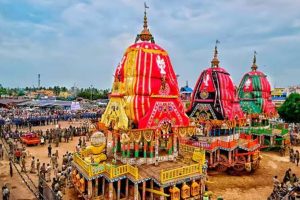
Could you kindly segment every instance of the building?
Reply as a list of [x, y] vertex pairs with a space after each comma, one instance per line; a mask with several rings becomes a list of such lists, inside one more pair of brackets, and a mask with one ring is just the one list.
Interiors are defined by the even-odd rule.
[[271, 93], [272, 98], [272, 102], [274, 103], [276, 108], [279, 108], [285, 101], [288, 95], [288, 89], [286, 88], [274, 88]]

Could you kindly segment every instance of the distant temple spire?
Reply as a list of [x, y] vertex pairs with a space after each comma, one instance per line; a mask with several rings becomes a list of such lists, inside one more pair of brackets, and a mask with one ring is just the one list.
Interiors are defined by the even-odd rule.
[[214, 52], [214, 56], [211, 62], [211, 67], [219, 67], [219, 63], [220, 63], [218, 59], [218, 55], [217, 44], [221, 43], [220, 42], [219, 40], [216, 40], [215, 48]]
[[254, 51], [253, 63], [251, 69], [253, 70], [251, 71], [256, 71], [258, 67], [257, 68], [256, 61], [256, 57], [257, 53], [258, 52]]
[[145, 1], [144, 6], [145, 10], [144, 11], [144, 20], [143, 29], [140, 34], [138, 34], [136, 38], [135, 43], [139, 41], [139, 40], [144, 41], [152, 41], [150, 42], [155, 43], [154, 38], [150, 32], [148, 27], [147, 18], [147, 9], [149, 9], [149, 8], [146, 3]]

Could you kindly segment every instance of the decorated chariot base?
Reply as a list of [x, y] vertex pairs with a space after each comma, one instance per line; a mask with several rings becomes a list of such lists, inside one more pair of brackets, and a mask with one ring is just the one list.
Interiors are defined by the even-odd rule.
[[[199, 199], [204, 190], [206, 172], [205, 155], [204, 151], [199, 148], [186, 145], [180, 145], [178, 151], [172, 140], [172, 144], [167, 150], [167, 145], [163, 144], [162, 140], [167, 143], [172, 137], [164, 135], [162, 131], [155, 130], [136, 130], [128, 133], [128, 140], [122, 141], [122, 139], [116, 135], [108, 135], [112, 132], [107, 131], [107, 138], [102, 132], [95, 132], [91, 138], [92, 145], [74, 154], [72, 180], [75, 187], [82, 195], [85, 199], [145, 199], [150, 196], [150, 199], [170, 197], [171, 200], [182, 199]], [[147, 143], [154, 143], [154, 153], [151, 149], [153, 148]], [[126, 149], [121, 147], [125, 145]], [[173, 136], [178, 135], [174, 133]]]

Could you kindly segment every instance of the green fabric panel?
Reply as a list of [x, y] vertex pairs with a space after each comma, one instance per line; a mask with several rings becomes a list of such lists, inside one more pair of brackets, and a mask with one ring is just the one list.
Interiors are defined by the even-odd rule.
[[248, 79], [249, 75], [248, 74], [244, 76], [239, 86], [239, 89], [238, 94], [239, 98], [244, 98], [244, 94], [245, 94], [243, 90], [244, 85], [246, 80]]
[[243, 111], [249, 113], [253, 114], [254, 113], [260, 113], [260, 109], [259, 108], [254, 101], [240, 101], [240, 104]]
[[258, 98], [256, 99], [257, 105], [260, 109], [260, 112], [262, 112], [263, 100], [263, 98]]
[[252, 76], [252, 80], [253, 88], [254, 91], [261, 91], [261, 87], [260, 80], [258, 76]]

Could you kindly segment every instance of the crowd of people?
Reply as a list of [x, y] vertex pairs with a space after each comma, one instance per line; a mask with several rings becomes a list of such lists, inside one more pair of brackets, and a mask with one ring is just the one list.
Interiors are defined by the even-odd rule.
[[[20, 137], [27, 132], [20, 131], [12, 126], [6, 125], [0, 129], [0, 137], [2, 137], [7, 144], [9, 152], [10, 166], [10, 176], [13, 177], [13, 163], [19, 165], [21, 173], [25, 173], [36, 174], [39, 178], [41, 183], [39, 186], [40, 194], [43, 194], [43, 181], [50, 184], [56, 200], [62, 199], [66, 186], [70, 185], [72, 153], [68, 152], [61, 157], [62, 163], [60, 162], [58, 149], [53, 153], [53, 146], [58, 147], [61, 142], [69, 142], [76, 136], [80, 136], [79, 140], [82, 145], [85, 145], [85, 142], [89, 140], [89, 129], [88, 125], [84, 123], [85, 124], [77, 128], [71, 125], [67, 128], [62, 128], [58, 127], [44, 131], [40, 130], [36, 130], [34, 134], [40, 137], [43, 142], [47, 147], [49, 162], [41, 162], [41, 160], [31, 155], [29, 151], [23, 143], [20, 142]], [[3, 144], [0, 144], [0, 159], [3, 159]], [[9, 196], [8, 188], [3, 188], [3, 199], [4, 197], [4, 193]]]
[[[46, 165], [44, 162], [40, 168], [39, 169], [37, 164], [37, 172], [40, 177], [40, 185], [44, 183], [42, 181], [51, 182], [51, 188], [55, 195], [57, 200], [61, 200], [63, 198], [63, 194], [65, 194], [65, 188], [71, 184], [71, 171], [72, 169], [71, 164], [72, 158], [72, 154], [67, 151], [63, 156], [62, 161], [61, 167], [59, 167], [58, 157], [58, 152], [52, 154], [50, 158], [50, 162]], [[53, 171], [53, 175], [52, 177], [52, 173]], [[34, 166], [33, 163], [32, 166]], [[42, 193], [41, 190], [40, 193]]]
[[0, 108], [0, 127], [6, 124], [10, 124], [14, 125], [18, 128], [23, 128], [29, 126], [36, 126], [45, 125], [56, 124], [60, 121], [65, 121], [75, 119], [98, 119], [101, 115], [103, 111], [102, 109], [82, 109], [74, 111], [70, 110], [62, 109], [37, 109], [15, 108], [10, 109]]
[[285, 172], [282, 182], [278, 179], [278, 176], [274, 176], [273, 179], [273, 191], [268, 200], [286, 199], [289, 200], [295, 200], [297, 196], [297, 192], [299, 192], [300, 188], [300, 183], [299, 179], [295, 173], [294, 174], [290, 168]]
[[[54, 143], [58, 148], [59, 143], [64, 142], [68, 142], [74, 139], [72, 138], [76, 136], [89, 135], [89, 124], [88, 122], [84, 122], [80, 127], [75, 127], [71, 125], [67, 128], [62, 128], [58, 125], [57, 124], [57, 128], [47, 129], [46, 131], [40, 130], [36, 130], [35, 129], [34, 134], [39, 137], [41, 141], [41, 145]], [[4, 138], [7, 141], [14, 141], [19, 140], [21, 136], [28, 133], [28, 131], [20, 131], [17, 129], [13, 130], [12, 126], [8, 125], [4, 127], [0, 128], [0, 136]]]

